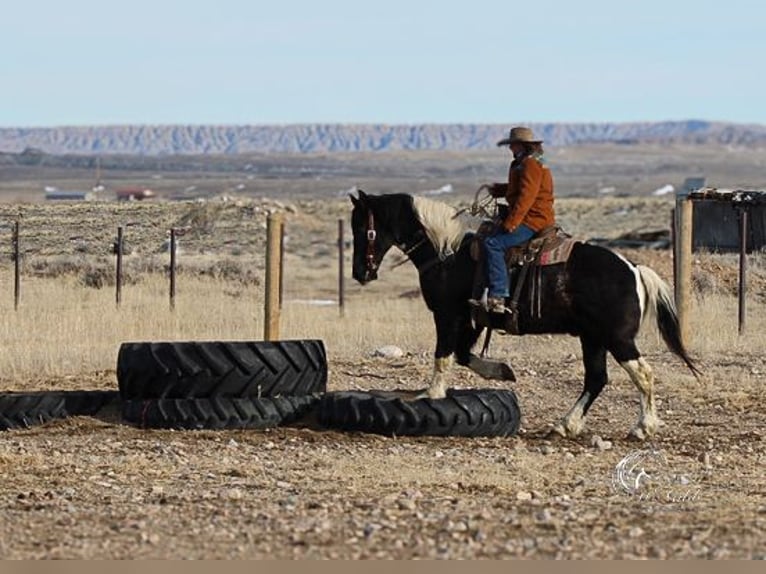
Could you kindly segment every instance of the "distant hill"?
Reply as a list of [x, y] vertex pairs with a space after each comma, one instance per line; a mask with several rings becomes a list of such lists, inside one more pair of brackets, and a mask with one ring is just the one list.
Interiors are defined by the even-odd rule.
[[[17, 153], [27, 150], [49, 154], [72, 154], [179, 155], [264, 153], [291, 153], [408, 150], [459, 150], [491, 149], [507, 131], [509, 125], [489, 124], [434, 124], [412, 125], [360, 124], [292, 124], [288, 125], [142, 125], [34, 128], [0, 128], [0, 152]], [[649, 142], [665, 142], [751, 146], [766, 146], [766, 125], [738, 124], [689, 120], [680, 121], [637, 123], [543, 123], [530, 125], [549, 145], [566, 146], [582, 143], [611, 142], [629, 144]]]

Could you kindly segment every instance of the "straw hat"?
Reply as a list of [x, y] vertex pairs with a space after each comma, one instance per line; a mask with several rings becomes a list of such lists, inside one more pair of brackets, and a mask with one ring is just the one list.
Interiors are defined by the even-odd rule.
[[509, 133], [509, 137], [503, 139], [496, 144], [499, 146], [509, 145], [512, 143], [542, 143], [543, 140], [537, 139], [534, 136], [533, 131], [529, 128], [520, 126], [511, 128]]

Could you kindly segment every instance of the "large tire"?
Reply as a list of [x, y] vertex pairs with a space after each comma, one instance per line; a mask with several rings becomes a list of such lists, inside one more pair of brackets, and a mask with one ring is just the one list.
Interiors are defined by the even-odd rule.
[[412, 400], [406, 400], [373, 391], [369, 392], [345, 391], [327, 393], [319, 401], [319, 423], [326, 428], [382, 434], [392, 436], [414, 435], [463, 436], [513, 436], [519, 431], [521, 414], [514, 391], [486, 389], [460, 390], [449, 390], [445, 399], [424, 398]]
[[119, 349], [117, 364], [117, 379], [122, 398], [126, 400], [211, 398], [215, 396], [232, 397], [272, 397], [284, 395], [302, 396], [325, 391], [327, 382], [327, 358], [322, 340], [292, 340], [269, 342], [124, 342]]
[[43, 391], [26, 393], [20, 392], [0, 393], [0, 430], [6, 430], [12, 428], [23, 428], [71, 416], [93, 416], [110, 404], [119, 400], [119, 391], [80, 391]]
[[96, 390], [88, 390], [84, 391], [61, 391], [56, 393], [62, 395], [65, 402], [65, 408], [69, 416], [93, 416], [99, 413], [103, 409], [120, 401], [120, 396], [118, 391]]
[[66, 418], [67, 414], [64, 397], [59, 393], [1, 393], [0, 398], [0, 430], [5, 430], [17, 428], [26, 428], [45, 423], [55, 419]]
[[177, 399], [129, 400], [123, 402], [122, 416], [125, 420], [142, 428], [185, 429], [264, 429], [298, 422], [315, 408], [318, 400], [317, 396], [311, 395], [293, 397], [255, 398], [234, 398], [218, 396], [208, 399]]

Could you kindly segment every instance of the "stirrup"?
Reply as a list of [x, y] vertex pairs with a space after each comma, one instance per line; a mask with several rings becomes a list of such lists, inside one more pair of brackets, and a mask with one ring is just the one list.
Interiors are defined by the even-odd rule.
[[501, 297], [488, 297], [486, 304], [486, 309], [489, 313], [500, 314], [504, 314], [512, 310], [507, 306], [505, 302], [505, 298]]

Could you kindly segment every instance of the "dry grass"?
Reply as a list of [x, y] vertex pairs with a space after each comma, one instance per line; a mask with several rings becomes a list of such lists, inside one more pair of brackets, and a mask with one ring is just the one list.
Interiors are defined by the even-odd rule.
[[[277, 204], [270, 201], [245, 200], [218, 204], [168, 204], [24, 205], [25, 253], [20, 310], [13, 312], [11, 268], [0, 268], [0, 286], [6, 318], [0, 329], [0, 378], [5, 386], [29, 385], [40, 379], [115, 369], [118, 346], [128, 340], [250, 340], [263, 338], [264, 229], [266, 213]], [[319, 338], [325, 341], [331, 360], [353, 361], [370, 355], [378, 346], [394, 344], [428, 368], [435, 341], [431, 316], [417, 292], [417, 273], [410, 264], [390, 269], [401, 256], [393, 250], [385, 259], [379, 280], [363, 288], [350, 279], [350, 249], [344, 262], [346, 292], [343, 316], [337, 307], [338, 267], [335, 243], [338, 217], [348, 217], [348, 199], [303, 202], [288, 205], [284, 291], [281, 338]], [[749, 256], [747, 330], [741, 337], [737, 332], [736, 255], [695, 254], [694, 276], [698, 297], [693, 306], [691, 352], [703, 360], [722, 353], [752, 353], [762, 347], [758, 334], [764, 329], [764, 254]], [[561, 225], [578, 237], [613, 236], [636, 229], [661, 228], [667, 224], [672, 203], [668, 198], [562, 198], [559, 208]], [[526, 357], [552, 357], [571, 363], [571, 376], [580, 378], [579, 345], [575, 338], [560, 336], [552, 346], [550, 337], [495, 337], [493, 353], [523, 362]], [[120, 310], [114, 305], [114, 256], [107, 251], [117, 224], [128, 224], [126, 234], [136, 251], [125, 258], [126, 283]], [[176, 310], [169, 310], [167, 270], [168, 254], [159, 250], [169, 226], [190, 225], [192, 230], [180, 240]], [[635, 250], [627, 256], [654, 269], [667, 280], [672, 279], [672, 257], [668, 251]], [[641, 337], [640, 347], [653, 360], [665, 360], [667, 351], [652, 328]], [[451, 202], [463, 207], [467, 200], [453, 197]], [[610, 369], [620, 378], [620, 369]]]
[[[174, 310], [170, 309], [167, 278], [157, 273], [145, 275], [137, 284], [123, 286], [121, 307], [116, 307], [114, 288], [95, 289], [85, 287], [76, 276], [28, 279], [24, 283], [19, 311], [13, 311], [11, 297], [6, 298], [6, 318], [0, 326], [0, 372], [5, 386], [46, 377], [55, 377], [115, 369], [117, 350], [122, 342], [140, 340], [257, 340], [263, 338], [263, 292], [256, 284], [189, 274], [179, 279]], [[317, 338], [325, 341], [330, 359], [347, 360], [369, 356], [378, 346], [395, 344], [411, 356], [429, 358], [435, 342], [432, 319], [421, 298], [399, 296], [405, 286], [415, 278], [406, 272], [368, 287], [349, 285], [343, 311], [339, 310], [331, 274], [326, 271], [324, 283], [307, 270], [309, 277], [286, 277], [285, 303], [282, 310], [280, 339]], [[722, 353], [753, 353], [762, 347], [766, 316], [762, 302], [748, 301], [746, 331], [738, 334], [737, 299], [729, 294], [708, 294], [693, 303], [691, 321], [691, 354], [702, 359]], [[495, 355], [557, 357], [565, 361], [580, 353], [576, 338], [556, 336], [556, 346], [550, 346], [551, 336], [523, 337], [496, 337], [493, 346]], [[647, 327], [640, 337], [640, 347], [650, 357], [668, 353], [654, 326]], [[0, 274], [0, 285], [11, 286], [11, 278]]]
[[[114, 288], [94, 289], [85, 287], [75, 276], [52, 279], [31, 279], [23, 282], [20, 308], [14, 313], [11, 300], [6, 302], [6, 319], [0, 327], [0, 372], [5, 383], [24, 380], [114, 369], [119, 345], [124, 341], [149, 340], [257, 340], [263, 338], [263, 292], [259, 287], [238, 282], [204, 277], [180, 277], [174, 311], [170, 308], [167, 278], [154, 274], [133, 285], [123, 286], [121, 306], [117, 307]], [[396, 343], [411, 352], [429, 351], [433, 334], [429, 316], [420, 299], [396, 299], [386, 303], [383, 314], [359, 299], [349, 299], [342, 316], [337, 305], [315, 305], [311, 300], [292, 297], [289, 292], [282, 311], [281, 338], [319, 338], [324, 340], [331, 356], [349, 358], [364, 349], [372, 351], [378, 346]], [[3, 277], [0, 284], [9, 285], [9, 277]]]

